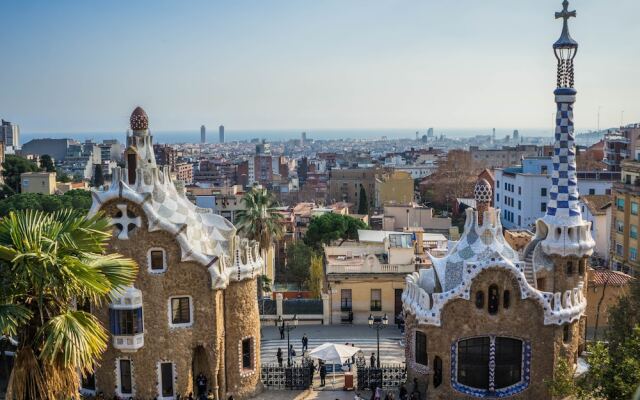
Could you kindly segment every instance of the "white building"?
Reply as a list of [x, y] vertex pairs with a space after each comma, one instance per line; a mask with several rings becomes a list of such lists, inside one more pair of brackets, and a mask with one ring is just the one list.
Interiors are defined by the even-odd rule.
[[[495, 207], [501, 210], [501, 217], [503, 225], [508, 229], [531, 229], [534, 225], [536, 220], [544, 216], [549, 200], [550, 189], [552, 184], [551, 175], [553, 168], [552, 157], [530, 157], [523, 159], [522, 165], [505, 168], [495, 169], [495, 178], [494, 201]], [[619, 173], [605, 172], [578, 172], [578, 186], [579, 192], [585, 195], [599, 195], [610, 194], [613, 180], [619, 178]]]
[[611, 211], [612, 197], [608, 195], [587, 195], [580, 197], [580, 205], [581, 211], [585, 220], [591, 222], [591, 234], [595, 241], [595, 251], [594, 255], [601, 259], [603, 265], [608, 265], [610, 247], [611, 225]]
[[2, 120], [0, 127], [0, 137], [4, 143], [6, 148], [10, 147], [15, 149], [20, 147], [20, 141], [19, 139], [20, 135], [20, 131], [19, 126], [8, 121]]

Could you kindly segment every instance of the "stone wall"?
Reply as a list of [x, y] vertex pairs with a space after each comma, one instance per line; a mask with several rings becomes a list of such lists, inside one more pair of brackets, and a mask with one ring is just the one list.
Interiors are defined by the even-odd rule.
[[[260, 392], [262, 388], [260, 377], [260, 332], [259, 313], [257, 301], [257, 292], [256, 279], [230, 283], [224, 293], [225, 327], [225, 369], [226, 393], [225, 398], [232, 394], [236, 400], [250, 397]], [[252, 369], [243, 369], [241, 356], [242, 344], [243, 339], [252, 339]]]
[[[418, 325], [412, 315], [408, 316], [406, 322], [407, 357], [408, 367], [408, 382], [413, 382], [413, 378], [418, 378], [421, 392], [428, 386], [430, 399], [462, 399], [473, 398], [453, 389], [451, 385], [451, 346], [459, 340], [470, 337], [492, 335], [518, 338], [532, 344], [530, 383], [526, 390], [510, 398], [519, 399], [545, 399], [550, 398], [544, 381], [551, 378], [556, 358], [562, 356], [573, 357], [579, 344], [579, 323], [575, 322], [571, 325], [572, 333], [570, 343], [563, 343], [563, 326], [543, 326], [544, 316], [542, 306], [533, 300], [520, 298], [520, 292], [516, 279], [510, 272], [495, 267], [483, 272], [476, 277], [471, 287], [470, 300], [460, 299], [451, 300], [442, 310], [442, 326]], [[417, 365], [413, 362], [414, 332], [416, 328], [427, 335], [428, 367]], [[487, 311], [488, 287], [496, 283], [501, 293], [500, 306], [497, 314], [492, 315]], [[437, 355], [442, 361], [442, 384], [436, 389], [433, 385], [433, 360]], [[475, 295], [480, 290], [485, 292], [484, 306], [480, 309], [475, 306]], [[510, 308], [504, 309], [502, 294], [505, 289], [510, 291]]]
[[[111, 335], [109, 339], [109, 346], [96, 373], [96, 382], [99, 391], [103, 391], [107, 397], [112, 397], [116, 386], [115, 366], [118, 358], [125, 357], [132, 359], [133, 377], [135, 396], [143, 398], [153, 398], [158, 395], [159, 374], [156, 366], [162, 361], [175, 363], [175, 393], [185, 396], [194, 391], [194, 376], [202, 372], [206, 375], [210, 386], [214, 385], [219, 359], [217, 352], [222, 322], [220, 302], [221, 296], [211, 289], [211, 276], [203, 265], [191, 262], [180, 262], [180, 249], [174, 238], [164, 231], [148, 232], [146, 217], [138, 205], [128, 203], [129, 211], [142, 218], [142, 226], [131, 231], [129, 240], [111, 239], [109, 250], [133, 259], [139, 264], [139, 272], [134, 286], [143, 292], [144, 346], [135, 352], [125, 353], [113, 348]], [[181, 295], [191, 296], [193, 308], [193, 323], [191, 327], [169, 328], [169, 297]], [[159, 247], [166, 251], [168, 269], [162, 273], [150, 273], [148, 269], [147, 252], [151, 247]], [[108, 304], [94, 311], [105, 327], [109, 325]], [[110, 217], [116, 213], [115, 204], [124, 204], [124, 199], [105, 204], [103, 209]], [[196, 364], [197, 371], [192, 371], [192, 364], [196, 348], [198, 353]]]

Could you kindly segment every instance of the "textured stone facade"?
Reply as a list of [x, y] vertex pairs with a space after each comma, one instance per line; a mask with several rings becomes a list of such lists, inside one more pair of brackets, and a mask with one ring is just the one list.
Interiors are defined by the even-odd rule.
[[108, 252], [117, 252], [136, 261], [139, 271], [135, 282], [122, 293], [115, 293], [111, 302], [94, 309], [94, 313], [109, 330], [109, 345], [95, 373], [95, 392], [102, 392], [107, 398], [164, 399], [186, 398], [191, 392], [195, 396], [198, 391], [197, 376], [203, 374], [207, 382], [205, 392], [212, 391], [217, 399], [225, 399], [233, 393], [235, 399], [243, 399], [260, 392], [259, 366], [260, 340], [256, 277], [263, 267], [256, 244], [237, 238], [234, 226], [223, 218], [191, 204], [174, 185], [167, 169], [160, 169], [156, 165], [145, 111], [139, 108], [131, 116], [133, 135], [127, 138], [127, 169], [114, 168], [112, 185], [104, 191], [94, 191], [91, 215], [101, 212], [112, 220], [114, 233], [110, 241]]

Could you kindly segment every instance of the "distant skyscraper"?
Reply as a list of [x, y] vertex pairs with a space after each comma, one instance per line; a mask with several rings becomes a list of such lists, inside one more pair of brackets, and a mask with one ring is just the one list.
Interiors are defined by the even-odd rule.
[[0, 139], [4, 142], [5, 148], [11, 146], [15, 147], [19, 147], [20, 143], [19, 142], [20, 131], [19, 126], [8, 121], [2, 120], [0, 127]]
[[219, 143], [224, 143], [225, 141], [224, 125], [220, 125], [219, 128]]
[[419, 140], [419, 131], [416, 131], [415, 134], [415, 139], [416, 141]]
[[514, 142], [518, 142], [519, 140], [519, 132], [518, 130], [514, 130], [513, 133], [513, 140]]
[[493, 128], [492, 135], [492, 144], [495, 144], [496, 140], [496, 130], [497, 129]]
[[432, 138], [434, 135], [434, 130], [431, 126], [429, 129], [428, 127], [427, 136], [428, 138]]
[[307, 140], [307, 136], [306, 132], [302, 132], [301, 135], [301, 145], [304, 145], [305, 144]]
[[206, 128], [203, 124], [200, 129], [201, 137], [201, 142], [202, 144], [206, 143]]

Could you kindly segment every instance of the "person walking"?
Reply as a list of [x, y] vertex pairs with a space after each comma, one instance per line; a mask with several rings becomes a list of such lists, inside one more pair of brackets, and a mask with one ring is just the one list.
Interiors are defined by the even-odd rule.
[[197, 376], [196, 380], [197, 388], [197, 394], [199, 398], [205, 395], [206, 393], [207, 383], [207, 379], [203, 373], [202, 372]]
[[285, 338], [284, 326], [280, 326], [279, 328], [280, 338], [282, 340], [286, 339]]
[[282, 351], [280, 347], [278, 347], [276, 355], [277, 360], [279, 367], [282, 367], [283, 361], [283, 356]]
[[325, 380], [327, 372], [326, 366], [323, 361], [320, 366], [320, 379], [321, 381], [320, 386], [323, 387], [325, 386]]
[[370, 367], [375, 368], [376, 366], [376, 358], [375, 353], [372, 353], [372, 354], [370, 358]]
[[308, 338], [306, 334], [307, 333], [304, 333], [302, 339], [302, 352], [304, 353], [308, 348]]

